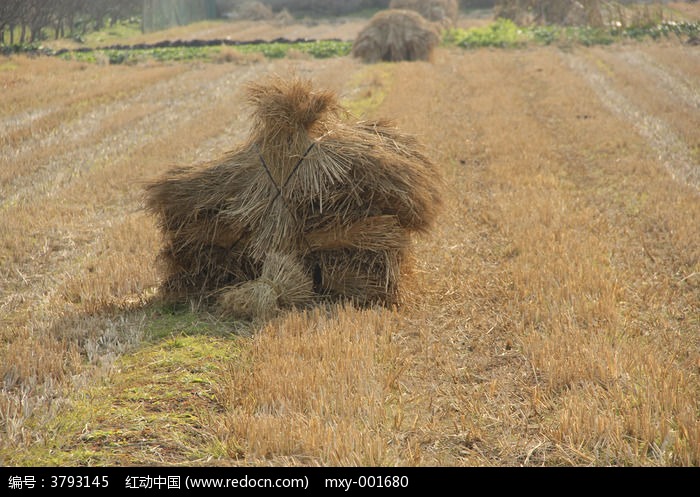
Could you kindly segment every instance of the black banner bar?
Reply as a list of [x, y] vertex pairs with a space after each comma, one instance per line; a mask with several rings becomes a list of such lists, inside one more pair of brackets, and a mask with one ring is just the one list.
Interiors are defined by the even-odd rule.
[[88, 495], [94, 492], [110, 492], [116, 490], [123, 496], [157, 492], [164, 495], [174, 495], [200, 493], [271, 492], [321, 492], [328, 494], [355, 492], [401, 493], [428, 492], [451, 493], [453, 489], [468, 494], [480, 493], [487, 488], [496, 491], [514, 490], [521, 491], [528, 489], [542, 493], [559, 489], [558, 494], [575, 490], [599, 491], [602, 485], [610, 490], [624, 483], [624, 489], [628, 494], [634, 487], [647, 492], [670, 478], [676, 485], [685, 480], [692, 485], [697, 485], [698, 470], [692, 468], [671, 470], [667, 468], [518, 468], [368, 467], [339, 468], [333, 467], [67, 467], [2, 467], [0, 471], [0, 493], [4, 496], [18, 496], [45, 493], [67, 492], [71, 495]]

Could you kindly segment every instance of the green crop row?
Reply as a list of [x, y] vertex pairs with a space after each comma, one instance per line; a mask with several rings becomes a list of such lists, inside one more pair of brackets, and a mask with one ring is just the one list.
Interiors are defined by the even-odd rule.
[[465, 48], [496, 47], [501, 48], [512, 48], [525, 46], [532, 43], [545, 45], [554, 44], [568, 45], [572, 44], [593, 45], [607, 45], [625, 39], [641, 40], [647, 38], [654, 39], [675, 37], [679, 39], [696, 38], [700, 35], [700, 23], [682, 22], [664, 22], [656, 25], [628, 27], [620, 27], [614, 26], [608, 29], [589, 27], [568, 27], [553, 25], [545, 26], [521, 27], [506, 19], [499, 19], [487, 26], [468, 29], [450, 29], [445, 31], [442, 42], [446, 45], [453, 45]]
[[[187, 61], [200, 60], [209, 61], [216, 60], [224, 45], [219, 46], [181, 47], [165, 47], [142, 49], [99, 49], [88, 51], [66, 51], [59, 55], [62, 59], [86, 62], [107, 62], [111, 64], [128, 64], [146, 60], [155, 60], [164, 62], [173, 61]], [[240, 45], [229, 48], [244, 53], [261, 53], [268, 58], [284, 58], [291, 49], [308, 54], [316, 58], [325, 58], [348, 55], [353, 44], [349, 42], [330, 40], [321, 41], [285, 43], [267, 43]]]

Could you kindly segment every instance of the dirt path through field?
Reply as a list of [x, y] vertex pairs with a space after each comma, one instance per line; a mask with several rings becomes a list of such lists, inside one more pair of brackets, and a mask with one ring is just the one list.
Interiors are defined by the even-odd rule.
[[[697, 141], [700, 124], [700, 88], [694, 86], [681, 74], [674, 74], [673, 68], [668, 69], [660, 68], [658, 62], [638, 52], [624, 50], [603, 52], [595, 49], [584, 56], [567, 54], [563, 55], [568, 65], [586, 79], [609, 110], [628, 122], [651, 144], [668, 170], [675, 178], [700, 190], [700, 169], [698, 165]], [[626, 86], [615, 86], [614, 77], [624, 82]], [[626, 96], [631, 91], [636, 94]]]

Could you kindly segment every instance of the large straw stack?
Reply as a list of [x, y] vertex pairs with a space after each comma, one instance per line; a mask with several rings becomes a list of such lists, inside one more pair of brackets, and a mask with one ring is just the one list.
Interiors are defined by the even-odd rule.
[[382, 120], [349, 124], [341, 120], [344, 111], [331, 91], [314, 91], [308, 80], [273, 78], [247, 88], [250, 103], [254, 106], [251, 135], [243, 145], [215, 161], [197, 166], [171, 169], [166, 176], [146, 186], [146, 207], [157, 217], [165, 242], [160, 256], [165, 264], [164, 293], [175, 297], [214, 296], [224, 314], [245, 318], [272, 317], [280, 308], [305, 306], [323, 299], [350, 299], [359, 304], [393, 304], [399, 302], [400, 278], [404, 270], [412, 233], [426, 232], [433, 222], [440, 202], [440, 180], [438, 171], [414, 138], [399, 131], [391, 122]]
[[437, 24], [429, 22], [416, 11], [399, 9], [382, 10], [372, 17], [367, 25], [359, 33], [353, 43], [351, 54], [367, 63], [386, 61], [391, 62], [402, 61], [430, 60], [435, 48], [440, 44], [440, 29]]

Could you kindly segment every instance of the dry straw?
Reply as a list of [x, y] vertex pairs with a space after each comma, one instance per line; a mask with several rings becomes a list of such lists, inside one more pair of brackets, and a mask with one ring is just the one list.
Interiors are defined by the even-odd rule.
[[287, 254], [279, 254], [273, 252], [267, 256], [262, 265], [262, 272], [259, 278], [223, 288], [218, 297], [218, 305], [222, 314], [242, 318], [252, 319], [256, 318], [267, 319], [275, 316], [281, 308], [288, 307], [304, 306], [313, 299], [313, 282], [300, 262], [291, 255]]
[[246, 142], [217, 160], [196, 166], [173, 169], [146, 187], [146, 207], [157, 217], [164, 241], [161, 256], [165, 270], [164, 292], [171, 297], [215, 296], [222, 313], [241, 318], [271, 317], [284, 308], [307, 306], [322, 300], [349, 299], [359, 304], [398, 304], [401, 277], [404, 272], [412, 234], [429, 231], [440, 205], [440, 173], [415, 138], [398, 130], [392, 122], [384, 120], [348, 123], [334, 92], [314, 90], [310, 82], [296, 77], [287, 79], [272, 77], [262, 82], [247, 85], [248, 98], [253, 107], [251, 132]]
[[368, 63], [383, 61], [405, 61], [430, 60], [434, 50], [440, 43], [440, 31], [438, 25], [428, 21], [418, 13], [412, 10], [391, 9], [378, 12], [370, 20], [367, 26], [360, 31], [353, 44], [352, 55], [359, 58]]

